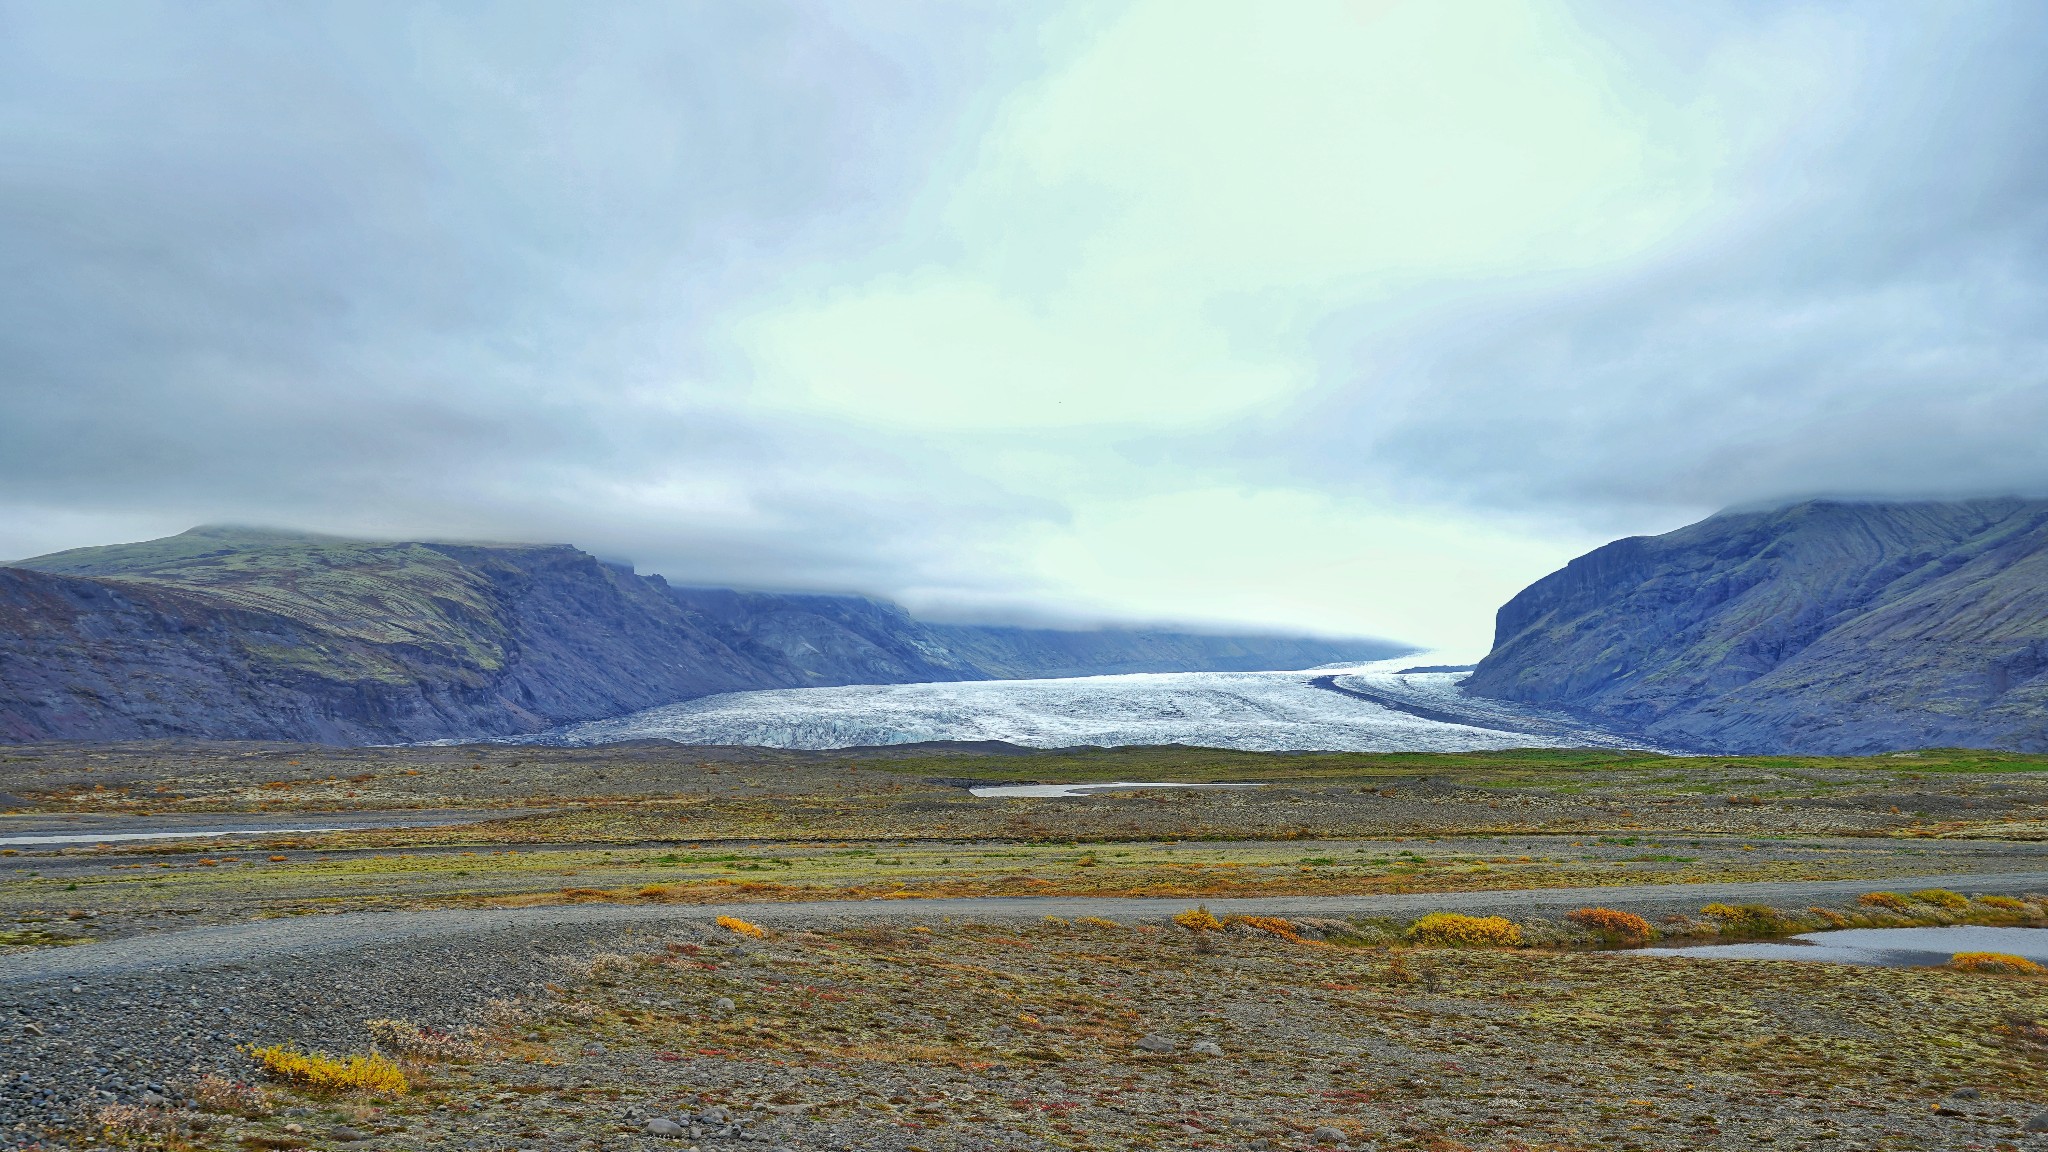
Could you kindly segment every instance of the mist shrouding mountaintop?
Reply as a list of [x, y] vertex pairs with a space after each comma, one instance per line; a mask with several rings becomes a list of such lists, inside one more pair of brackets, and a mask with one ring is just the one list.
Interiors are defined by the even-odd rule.
[[1727, 513], [1661, 536], [1616, 540], [1537, 582], [1500, 608], [1495, 647], [1465, 685], [1478, 695], [1572, 710], [1594, 721], [1668, 745], [1738, 752], [1866, 753], [1954, 746], [2048, 750], [2048, 501], [2007, 498], [1953, 502], [1865, 503], [1829, 501]]

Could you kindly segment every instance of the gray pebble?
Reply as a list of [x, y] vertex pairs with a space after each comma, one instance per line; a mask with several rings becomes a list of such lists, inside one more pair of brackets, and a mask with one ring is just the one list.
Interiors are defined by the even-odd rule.
[[1176, 1046], [1175, 1041], [1168, 1037], [1157, 1034], [1149, 1034], [1138, 1040], [1136, 1046], [1146, 1051], [1156, 1053], [1165, 1053], [1172, 1052]]

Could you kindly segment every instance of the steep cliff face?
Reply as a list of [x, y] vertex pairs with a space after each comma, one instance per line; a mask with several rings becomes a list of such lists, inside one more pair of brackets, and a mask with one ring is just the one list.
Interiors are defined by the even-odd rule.
[[1209, 653], [1222, 667], [1284, 667], [1399, 654], [1397, 645], [1252, 637], [1224, 638], [1128, 633], [1055, 633], [999, 628], [956, 651], [942, 627], [922, 625], [893, 604], [855, 596], [792, 595], [676, 587], [566, 546], [351, 541], [284, 533], [207, 528], [159, 541], [65, 552], [0, 569], [0, 740], [184, 736], [362, 743], [527, 733], [719, 692], [766, 688], [1177, 669]]
[[1733, 751], [1859, 752], [1944, 745], [2048, 749], [2048, 501], [1997, 499], [1946, 503], [1811, 502], [1771, 511], [1724, 514], [1663, 536], [1622, 540], [1593, 551], [1526, 589], [1498, 611], [1495, 646], [1465, 685], [1474, 694], [1564, 708], [1675, 745]]

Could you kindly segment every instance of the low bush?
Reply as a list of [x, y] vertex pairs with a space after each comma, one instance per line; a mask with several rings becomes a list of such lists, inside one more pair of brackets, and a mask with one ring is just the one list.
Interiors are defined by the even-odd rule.
[[1988, 907], [2003, 911], [2016, 912], [2026, 912], [2031, 911], [2030, 906], [2024, 901], [2007, 896], [1997, 895], [1986, 895], [1977, 897], [1978, 902]]
[[471, 1037], [445, 1032], [397, 1019], [373, 1019], [365, 1021], [365, 1028], [380, 1045], [395, 1053], [416, 1061], [464, 1061], [476, 1059], [482, 1055], [481, 1046]]
[[1309, 943], [1295, 929], [1294, 925], [1283, 918], [1259, 916], [1234, 916], [1222, 921], [1225, 927], [1242, 925], [1250, 929], [1294, 943]]
[[252, 1117], [267, 1115], [274, 1109], [268, 1093], [259, 1086], [233, 1080], [215, 1073], [207, 1073], [197, 1078], [188, 1088], [189, 1094], [203, 1111]]
[[410, 1088], [403, 1071], [387, 1057], [377, 1053], [353, 1054], [338, 1058], [280, 1046], [246, 1047], [242, 1050], [270, 1075], [315, 1091], [358, 1091], [391, 1095], [403, 1094]]
[[1897, 912], [1905, 912], [1910, 910], [1911, 904], [1907, 897], [1893, 892], [1882, 891], [1863, 894], [1858, 901], [1865, 906], [1875, 907]]
[[1729, 935], [1768, 936], [1786, 934], [1796, 928], [1782, 913], [1766, 905], [1752, 904], [1733, 906], [1722, 903], [1710, 903], [1702, 908], [1702, 913], [1717, 922], [1721, 933]]
[[1567, 914], [1566, 919], [1608, 940], [1637, 944], [1648, 942], [1655, 934], [1654, 928], [1642, 917], [1634, 913], [1602, 907], [1591, 907], [1577, 910]]
[[1175, 915], [1172, 919], [1174, 924], [1191, 931], [1217, 931], [1223, 929], [1223, 922], [1207, 910], [1204, 905], [1193, 909], [1187, 910]]
[[1966, 952], [1953, 955], [1948, 966], [1958, 971], [2005, 975], [2027, 975], [2032, 976], [2048, 974], [2048, 969], [2026, 958], [2010, 954], [1987, 952]]
[[763, 938], [767, 933], [764, 929], [747, 921], [727, 915], [721, 915], [715, 919], [717, 926], [741, 936], [757, 939]]
[[89, 1112], [89, 1129], [111, 1146], [126, 1148], [151, 1148], [182, 1147], [186, 1143], [179, 1138], [180, 1123], [178, 1114], [163, 1108], [110, 1103], [100, 1105]]
[[1429, 914], [1416, 921], [1406, 932], [1407, 938], [1426, 944], [1449, 946], [1494, 947], [1513, 947], [1522, 945], [1522, 936], [1518, 927], [1506, 918], [1497, 916], [1477, 917], [1455, 913], [1442, 912]]
[[1966, 911], [1969, 907], [1969, 899], [1960, 894], [1946, 889], [1925, 889], [1910, 894], [1913, 900], [1938, 907], [1951, 912]]

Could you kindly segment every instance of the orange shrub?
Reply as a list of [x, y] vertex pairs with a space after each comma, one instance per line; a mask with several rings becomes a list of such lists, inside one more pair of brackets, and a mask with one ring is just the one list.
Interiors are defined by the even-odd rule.
[[1967, 952], [1955, 954], [1950, 961], [1950, 967], [1960, 971], [1990, 974], [2019, 975], [2043, 975], [2048, 973], [2041, 965], [2018, 955], [1987, 952]]
[[1191, 931], [1209, 931], [1220, 930], [1224, 924], [1203, 906], [1177, 913], [1172, 919], [1175, 924]]
[[1899, 912], [1904, 912], [1910, 910], [1910, 901], [1900, 894], [1891, 892], [1872, 892], [1859, 897], [1859, 903], [1867, 906], [1876, 907]]
[[1603, 937], [1633, 943], [1643, 943], [1654, 937], [1654, 930], [1647, 920], [1634, 913], [1602, 907], [1583, 908], [1567, 914], [1566, 919]]
[[1225, 926], [1241, 924], [1254, 929], [1294, 943], [1309, 943], [1298, 934], [1292, 924], [1283, 918], [1259, 916], [1234, 916], [1222, 921]]
[[1967, 898], [1953, 891], [1942, 889], [1919, 890], [1911, 894], [1914, 900], [1939, 907], [1949, 911], [1966, 911], [1969, 905]]
[[2029, 906], [2023, 901], [2011, 897], [1998, 895], [1977, 896], [1978, 901], [1986, 906], [2005, 911], [2023, 912], [2029, 910]]
[[759, 939], [766, 935], [765, 930], [753, 924], [738, 918], [721, 914], [715, 921], [717, 926], [742, 936]]

